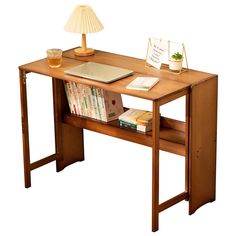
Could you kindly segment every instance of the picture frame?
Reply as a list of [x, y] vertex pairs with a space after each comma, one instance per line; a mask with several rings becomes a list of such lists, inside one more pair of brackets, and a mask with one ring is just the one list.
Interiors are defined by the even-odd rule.
[[180, 74], [184, 72], [188, 71], [188, 64], [185, 46], [184, 43], [174, 42], [169, 40], [165, 40], [160, 38], [149, 38], [146, 56], [146, 66], [151, 67], [153, 67], [159, 70], [163, 70], [176, 74]]

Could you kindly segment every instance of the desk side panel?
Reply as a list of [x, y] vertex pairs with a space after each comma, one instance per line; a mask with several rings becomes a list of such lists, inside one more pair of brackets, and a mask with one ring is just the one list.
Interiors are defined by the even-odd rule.
[[193, 213], [204, 204], [215, 200], [216, 174], [216, 159], [217, 113], [217, 77], [213, 77], [213, 78], [198, 85], [193, 87], [191, 92], [190, 103], [190, 143], [189, 170], [190, 168], [189, 177], [189, 189], [190, 193], [189, 204], [189, 214]]
[[78, 161], [84, 161], [84, 152], [83, 133], [83, 129], [66, 124], [62, 123], [62, 118], [63, 114], [69, 111], [68, 103], [67, 100], [64, 88], [63, 81], [53, 78], [53, 89], [54, 109], [55, 131], [55, 139], [57, 159], [56, 161], [57, 165], [57, 172], [62, 170], [69, 165], [74, 163]]

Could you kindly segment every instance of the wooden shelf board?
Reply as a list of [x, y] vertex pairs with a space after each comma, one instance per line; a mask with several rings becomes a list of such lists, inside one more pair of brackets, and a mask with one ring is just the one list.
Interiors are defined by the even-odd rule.
[[[101, 121], [86, 117], [67, 114], [65, 114], [63, 118], [63, 122], [70, 125], [77, 127], [87, 129], [96, 132], [119, 138], [125, 140], [147, 146], [152, 147], [152, 131], [145, 133], [137, 131], [132, 129], [120, 127], [118, 120], [112, 121], [107, 123]], [[173, 129], [168, 127], [168, 128], [164, 126], [160, 128], [160, 149], [169, 152], [184, 156], [185, 154], [185, 133], [181, 131]]]

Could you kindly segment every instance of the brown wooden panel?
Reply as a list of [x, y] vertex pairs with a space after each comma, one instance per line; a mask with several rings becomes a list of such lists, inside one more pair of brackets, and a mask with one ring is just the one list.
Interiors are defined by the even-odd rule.
[[167, 128], [161, 127], [160, 133], [161, 139], [168, 140], [166, 141], [171, 141], [175, 143], [185, 145], [185, 133], [174, 129]]
[[63, 53], [64, 58], [65, 57], [72, 58], [77, 60], [84, 61], [91, 61], [121, 67], [134, 70], [136, 72], [142, 74], [150, 75], [155, 76], [162, 78], [186, 83], [190, 85], [196, 84], [206, 80], [216, 75], [213, 75], [209, 73], [192, 70], [189, 69], [189, 71], [181, 74], [181, 75], [174, 74], [167, 71], [159, 70], [153, 67], [147, 66], [144, 59], [135, 58], [127, 56], [96, 50], [95, 55], [91, 57], [85, 57], [83, 58], [75, 56], [73, 50], [68, 50]]
[[[63, 121], [68, 124], [72, 125], [76, 127], [83, 128], [97, 132], [122, 139], [147, 146], [152, 147], [152, 131], [146, 133], [138, 132], [134, 130], [120, 127], [117, 120], [107, 123], [95, 120], [90, 118], [78, 116], [70, 115], [64, 115]], [[185, 134], [184, 132], [169, 128], [161, 127], [160, 130], [160, 148], [161, 150], [184, 156], [185, 156]], [[171, 119], [168, 119], [173, 121], [172, 123], [173, 125], [175, 121]]]
[[108, 84], [95, 81], [88, 79], [78, 77], [65, 74], [64, 71], [68, 69], [76, 66], [84, 62], [68, 58], [63, 58], [63, 62], [62, 67], [56, 69], [48, 67], [47, 60], [43, 59], [38, 61], [21, 66], [20, 68], [24, 68], [24, 70], [33, 72], [45, 75], [59, 79], [64, 80], [71, 81], [83, 84], [91, 85], [100, 88], [122, 94], [124, 94], [151, 100], [156, 100], [162, 98], [167, 99], [168, 95], [175, 94], [184, 90], [184, 91], [188, 89], [189, 85], [180, 81], [174, 81], [170, 80], [160, 77], [160, 81], [148, 92], [144, 91], [132, 90], [126, 89], [126, 86], [138, 76], [145, 76], [145, 74], [138, 73], [136, 72], [132, 75], [117, 81]]
[[66, 124], [62, 124], [62, 154], [61, 159], [57, 160], [57, 171], [60, 171], [69, 165], [79, 161], [83, 161], [84, 159], [84, 152], [83, 133], [83, 129], [71, 126]]
[[21, 113], [22, 129], [22, 133], [23, 151], [24, 169], [24, 173], [25, 187], [28, 188], [31, 186], [31, 181], [30, 162], [30, 156], [29, 137], [28, 117], [27, 97], [27, 90], [26, 79], [26, 75], [25, 71], [19, 69], [20, 94], [21, 100]]
[[83, 133], [83, 129], [66, 124], [62, 123], [62, 117], [64, 113], [68, 112], [69, 108], [66, 96], [64, 89], [63, 81], [53, 78], [53, 90], [54, 112], [55, 134], [55, 142], [57, 158], [56, 160], [57, 166], [57, 171], [60, 171], [65, 168], [65, 167], [78, 161], [84, 161], [84, 152]]
[[[189, 150], [190, 130], [189, 132], [190, 124], [190, 94], [187, 94], [185, 104], [186, 104], [185, 111], [185, 190], [188, 194], [189, 192], [189, 155]], [[187, 200], [189, 200], [189, 193], [186, 199]]]
[[184, 156], [185, 156], [185, 145], [180, 144], [169, 141], [162, 139], [160, 139], [160, 150], [168, 152], [179, 155]]
[[159, 205], [157, 210], [158, 210], [159, 213], [172, 206], [187, 198], [188, 197], [188, 193], [187, 192], [183, 192], [183, 193], [176, 195], [178, 196], [173, 197], [170, 199], [164, 202]]
[[153, 120], [152, 129], [153, 131], [152, 140], [153, 145], [152, 146], [152, 231], [154, 232], [158, 230], [159, 228], [159, 214], [158, 210], [159, 202], [159, 152], [160, 126], [160, 108], [158, 103], [154, 101], [153, 102], [153, 106], [152, 110], [153, 114]]
[[184, 88], [186, 89], [181, 90], [171, 94], [172, 95], [167, 95], [162, 97], [162, 98], [159, 99], [159, 102], [160, 106], [170, 102], [183, 96], [189, 93], [189, 88]]
[[[197, 209], [204, 204], [215, 200], [216, 158], [217, 94], [217, 75], [191, 70], [180, 75], [146, 66], [144, 60], [106, 52], [96, 51], [95, 56], [85, 57], [75, 57], [72, 49], [63, 53], [63, 63], [61, 68], [55, 69], [49, 68], [46, 58], [21, 66], [20, 67], [20, 77], [23, 145], [25, 176], [25, 187], [31, 186], [30, 171], [45, 164], [56, 159], [57, 167], [58, 171], [75, 162], [84, 160], [83, 128], [115, 137], [152, 147], [152, 231], [158, 230], [158, 224], [159, 212], [173, 205], [181, 200], [189, 198], [189, 213], [191, 214]], [[63, 85], [63, 80], [73, 81], [83, 84], [92, 85], [106, 90], [141, 98], [152, 100], [153, 104], [153, 131], [145, 133], [147, 134], [119, 127], [117, 120], [108, 124], [87, 118], [79, 117], [68, 115], [69, 109]], [[53, 89], [56, 154], [30, 164], [27, 107], [27, 101], [26, 82], [25, 73], [32, 72], [55, 78], [53, 81]], [[159, 149], [181, 155], [186, 156], [185, 169], [185, 192], [159, 205]], [[110, 84], [101, 83], [94, 81], [64, 74], [64, 70], [78, 65], [87, 61], [91, 61], [130, 69], [134, 71], [133, 75]], [[186, 121], [185, 123], [166, 118], [160, 119], [160, 106], [177, 98], [186, 94]], [[138, 76], [151, 76], [159, 76], [160, 82], [147, 92], [143, 91], [127, 90], [126, 87], [130, 82]]]
[[161, 119], [161, 126], [164, 127], [174, 129], [180, 131], [185, 132], [185, 122], [180, 121], [172, 119], [165, 117], [162, 116]]
[[216, 139], [217, 117], [217, 77], [193, 87], [190, 99], [191, 106], [190, 107], [190, 161], [190, 168], [189, 172], [190, 176], [189, 190], [190, 194], [189, 195], [190, 199], [189, 212], [191, 214], [197, 209], [204, 204], [215, 200], [216, 168]]
[[64, 122], [68, 124], [72, 125], [76, 127], [80, 127], [100, 133], [119, 138], [125, 140], [151, 147], [152, 145], [152, 139], [150, 135], [145, 135], [144, 133], [138, 132], [134, 130], [126, 128], [121, 128], [118, 123], [117, 121], [110, 122], [108, 123], [96, 121], [96, 120], [88, 118], [77, 117], [72, 115], [65, 115], [64, 118]]
[[30, 168], [31, 166], [31, 170], [37, 169], [38, 168], [51, 162], [56, 160], [57, 155], [55, 154], [53, 154], [51, 155], [39, 160], [32, 163], [31, 162]]

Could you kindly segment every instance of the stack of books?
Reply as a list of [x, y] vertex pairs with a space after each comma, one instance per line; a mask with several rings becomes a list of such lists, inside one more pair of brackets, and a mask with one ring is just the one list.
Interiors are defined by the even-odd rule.
[[129, 109], [124, 113], [119, 116], [119, 123], [121, 127], [124, 127], [133, 129], [144, 132], [150, 131], [152, 128], [152, 112], [143, 110], [135, 109]]
[[121, 95], [113, 92], [108, 91], [95, 87], [87, 85], [80, 84], [75, 82], [64, 81], [64, 85], [70, 110], [72, 114], [84, 116], [103, 121], [108, 122], [116, 119], [124, 112], [122, 100]]

